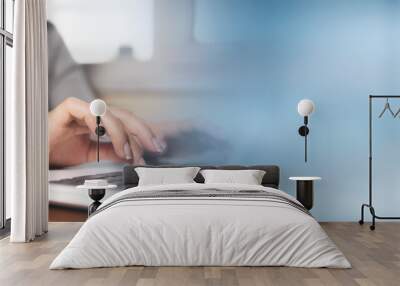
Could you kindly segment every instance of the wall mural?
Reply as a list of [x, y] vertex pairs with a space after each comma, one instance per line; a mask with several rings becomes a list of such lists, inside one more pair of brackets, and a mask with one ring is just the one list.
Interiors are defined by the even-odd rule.
[[[110, 182], [119, 182], [119, 172], [124, 164], [278, 164], [281, 168], [281, 188], [292, 195], [296, 186], [286, 178], [298, 175], [322, 176], [323, 180], [317, 183], [313, 213], [320, 220], [356, 220], [359, 214], [359, 205], [366, 198], [368, 183], [368, 93], [400, 93], [400, 59], [398, 52], [400, 48], [400, 1], [374, 1], [352, 0], [327, 1], [307, 0], [302, 1], [176, 0], [120, 0], [116, 1], [94, 0], [48, 0], [50, 193], [51, 204], [84, 210], [91, 201], [85, 192], [74, 188], [88, 177], [95, 178], [106, 174]], [[400, 199], [399, 181], [388, 179], [396, 177], [400, 155], [395, 152], [400, 136], [396, 122], [379, 122], [376, 147], [382, 153], [376, 163], [376, 184], [384, 187], [385, 193], [377, 194], [376, 205], [390, 214], [397, 209], [386, 197]], [[303, 138], [296, 132], [302, 121], [296, 110], [298, 101], [303, 98], [311, 98], [317, 106], [310, 122], [311, 131], [308, 144], [308, 162], [304, 163]], [[99, 97], [107, 103], [108, 113], [102, 120], [108, 133], [101, 139], [100, 162], [96, 163], [95, 117], [89, 112], [89, 102]]]

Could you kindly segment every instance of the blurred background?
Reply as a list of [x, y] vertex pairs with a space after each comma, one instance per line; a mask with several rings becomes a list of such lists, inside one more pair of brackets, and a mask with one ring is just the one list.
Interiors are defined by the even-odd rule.
[[[149, 163], [196, 164], [278, 164], [281, 168], [281, 188], [289, 193], [294, 194], [294, 184], [286, 179], [290, 176], [305, 175], [321, 176], [323, 180], [317, 183], [313, 213], [320, 220], [358, 220], [360, 204], [368, 199], [368, 94], [400, 94], [400, 1], [356, 0], [316, 1], [206, 0], [48, 0], [48, 17], [60, 34], [74, 61], [81, 66], [93, 92], [111, 105], [125, 108], [149, 122], [189, 122], [193, 128], [169, 140], [170, 151], [162, 157], [147, 157]], [[374, 138], [376, 178], [376, 207], [382, 215], [392, 215], [398, 208], [394, 201], [400, 201], [399, 154], [397, 150], [400, 142], [399, 119], [391, 119], [387, 117], [376, 121], [376, 133]], [[310, 117], [309, 162], [304, 164], [303, 138], [296, 132], [302, 121], [296, 110], [297, 102], [304, 98], [313, 99], [317, 109]], [[377, 102], [374, 106], [375, 118], [380, 112], [385, 102]], [[400, 102], [393, 102], [393, 106], [400, 107]]]

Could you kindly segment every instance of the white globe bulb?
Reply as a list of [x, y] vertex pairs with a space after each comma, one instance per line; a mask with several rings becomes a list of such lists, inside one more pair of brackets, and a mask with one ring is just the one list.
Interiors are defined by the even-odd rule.
[[94, 99], [90, 104], [90, 109], [91, 113], [95, 116], [103, 116], [106, 112], [106, 108], [107, 110], [106, 104], [103, 100], [99, 99]]
[[302, 99], [298, 104], [298, 108], [297, 106], [298, 112], [299, 114], [304, 117], [309, 115], [314, 111], [315, 107], [313, 101], [312, 101], [308, 99]]

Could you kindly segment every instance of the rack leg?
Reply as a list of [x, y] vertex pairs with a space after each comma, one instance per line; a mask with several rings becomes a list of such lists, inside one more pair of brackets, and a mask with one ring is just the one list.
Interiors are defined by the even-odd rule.
[[370, 226], [370, 230], [375, 230], [375, 224], [376, 218], [389, 219], [389, 217], [384, 218], [380, 217], [378, 217], [375, 213], [375, 208], [368, 204], [362, 204], [361, 209], [361, 219], [359, 220], [359, 224], [362, 225], [364, 224], [364, 208], [367, 207], [369, 208], [372, 218], [372, 225]]
[[359, 220], [359, 224], [362, 225], [364, 224], [364, 207], [368, 205], [365, 204], [362, 204], [361, 209], [361, 219]]
[[375, 219], [376, 217], [374, 208], [371, 206], [370, 207], [370, 212], [372, 216], [372, 225], [370, 227], [371, 230], [375, 230]]
[[360, 225], [364, 224], [364, 209], [365, 207], [369, 208], [372, 218], [372, 223], [370, 226], [370, 230], [375, 230], [376, 219], [387, 220], [400, 220], [400, 217], [398, 216], [380, 216], [375, 213], [375, 210], [373, 206], [369, 204], [362, 204], [361, 209], [361, 220], [360, 218], [359, 223]]

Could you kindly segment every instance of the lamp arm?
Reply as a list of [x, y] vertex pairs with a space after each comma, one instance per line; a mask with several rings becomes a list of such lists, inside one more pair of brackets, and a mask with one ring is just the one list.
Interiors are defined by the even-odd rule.
[[99, 162], [99, 153], [100, 137], [100, 132], [99, 132], [101, 120], [100, 116], [96, 116], [96, 120], [97, 128], [96, 126], [97, 142], [97, 162]]
[[308, 126], [307, 128], [308, 122], [308, 116], [305, 116], [304, 119], [304, 125], [305, 125], [307, 130], [306, 130], [305, 134], [304, 138], [305, 136], [305, 162], [307, 162], [307, 158], [308, 157], [307, 154], [308, 156], [307, 152], [308, 150], [307, 146], [308, 148], [307, 144], [308, 146], [307, 142], [308, 143], [307, 139], [309, 131]]
[[305, 135], [305, 162], [307, 162], [307, 135]]
[[100, 125], [101, 123], [101, 118], [100, 116], [96, 116], [96, 128], [95, 133], [97, 136], [97, 162], [99, 162], [99, 155], [100, 137], [106, 134], [106, 129], [104, 127]]

